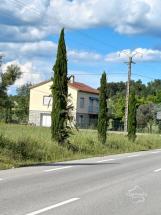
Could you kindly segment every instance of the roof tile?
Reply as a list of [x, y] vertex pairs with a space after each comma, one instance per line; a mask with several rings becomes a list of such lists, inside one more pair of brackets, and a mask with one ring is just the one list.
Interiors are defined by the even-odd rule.
[[[98, 90], [87, 85], [83, 83], [77, 82], [72, 82], [74, 83], [69, 83], [68, 85], [74, 88], [83, 92], [91, 93], [95, 94], [99, 94], [99, 91]], [[51, 80], [47, 80], [49, 81], [44, 81], [40, 83], [34, 85], [29, 88], [32, 89], [40, 86], [47, 83], [51, 82]]]
[[75, 82], [73, 83], [69, 83], [69, 87], [70, 86], [83, 92], [94, 93], [95, 94], [99, 94], [99, 91], [98, 90], [91, 87], [85, 84], [79, 82]]

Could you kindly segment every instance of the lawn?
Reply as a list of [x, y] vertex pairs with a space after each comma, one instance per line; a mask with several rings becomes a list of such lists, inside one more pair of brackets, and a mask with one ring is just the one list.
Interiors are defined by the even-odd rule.
[[98, 140], [96, 131], [89, 130], [79, 131], [74, 131], [70, 138], [70, 144], [63, 147], [52, 141], [51, 140], [50, 129], [48, 128], [35, 127], [22, 125], [18, 125], [0, 124], [0, 169], [4, 169], [37, 163], [48, 162], [62, 161], [67, 160], [84, 158], [94, 156], [106, 155], [113, 154], [146, 150], [161, 148], [161, 136], [156, 134], [150, 135], [138, 135], [135, 143], [129, 142], [127, 137], [122, 134], [108, 134], [107, 142], [104, 146]]

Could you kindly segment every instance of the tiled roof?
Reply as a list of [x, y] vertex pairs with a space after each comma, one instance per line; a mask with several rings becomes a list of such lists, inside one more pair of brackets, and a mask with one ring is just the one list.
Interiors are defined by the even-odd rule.
[[48, 80], [41, 82], [37, 84], [32, 85], [30, 88], [31, 89], [35, 88], [48, 83], [52, 81], [51, 80]]
[[[91, 93], [95, 94], [99, 94], [99, 91], [98, 90], [87, 85], [79, 82], [72, 82], [74, 83], [69, 83], [68, 85], [73, 88], [83, 92]], [[51, 82], [51, 80], [47, 80], [49, 81], [44, 81], [40, 83], [34, 85], [29, 88], [32, 89], [40, 86], [47, 83]]]
[[70, 86], [83, 92], [86, 92], [95, 94], [99, 94], [99, 91], [98, 90], [91, 87], [85, 84], [77, 82], [72, 82], [74, 83], [69, 83], [69, 87]]

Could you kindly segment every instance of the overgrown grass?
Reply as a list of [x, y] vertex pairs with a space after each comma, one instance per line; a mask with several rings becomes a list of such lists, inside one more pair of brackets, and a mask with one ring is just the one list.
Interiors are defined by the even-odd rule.
[[27, 126], [14, 125], [0, 124], [0, 169], [16, 167], [23, 165], [29, 165], [34, 163], [47, 162], [63, 161], [64, 160], [84, 158], [86, 157], [104, 155], [129, 152], [161, 148], [161, 135], [138, 135], [137, 139], [135, 143], [129, 142], [127, 137], [122, 134], [109, 134], [107, 139], [107, 143], [103, 146], [98, 140], [96, 131], [89, 130], [76, 132], [70, 137], [70, 142], [71, 144], [65, 147], [61, 147], [56, 143], [51, 140], [50, 129], [37, 127]]

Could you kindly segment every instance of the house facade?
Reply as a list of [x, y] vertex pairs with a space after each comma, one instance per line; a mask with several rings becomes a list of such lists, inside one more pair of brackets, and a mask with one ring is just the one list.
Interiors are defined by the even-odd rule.
[[[74, 121], [80, 128], [84, 128], [95, 127], [97, 124], [98, 115], [99, 107], [99, 91], [89, 86], [82, 83], [76, 82], [74, 80], [74, 76], [72, 80], [68, 85], [68, 94], [69, 92], [71, 102], [73, 106], [73, 110], [72, 113]], [[54, 102], [51, 95], [51, 89], [52, 81], [50, 80], [51, 81], [46, 81], [38, 84], [30, 88], [30, 95], [29, 116], [29, 123], [38, 126], [50, 127], [51, 125], [51, 120], [52, 102]]]

